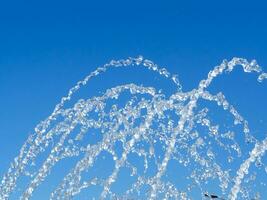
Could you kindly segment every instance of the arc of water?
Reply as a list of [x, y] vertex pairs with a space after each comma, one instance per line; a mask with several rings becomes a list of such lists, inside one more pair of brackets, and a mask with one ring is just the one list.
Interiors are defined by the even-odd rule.
[[[19, 155], [15, 158], [13, 163], [10, 165], [12, 166], [9, 170], [7, 174], [5, 174], [0, 184], [0, 198], [4, 199], [8, 199], [9, 195], [14, 189], [16, 185], [17, 179], [24, 170], [26, 166], [30, 159], [34, 157], [36, 151], [36, 147], [35, 143], [39, 144], [42, 136], [41, 135], [45, 133], [47, 129], [50, 125], [52, 121], [56, 120], [61, 111], [61, 109], [65, 104], [66, 102], [70, 100], [73, 94], [79, 90], [82, 86], [87, 84], [88, 81], [97, 76], [103, 73], [110, 68], [117, 67], [124, 67], [132, 65], [136, 65], [137, 66], [142, 65], [148, 69], [154, 71], [158, 73], [162, 76], [168, 78], [172, 80], [179, 90], [182, 88], [179, 82], [177, 75], [171, 75], [165, 68], [161, 68], [157, 65], [152, 62], [152, 61], [145, 59], [141, 56], [135, 58], [129, 57], [128, 59], [114, 60], [102, 66], [97, 68], [96, 70], [92, 72], [81, 81], [80, 81], [73, 87], [69, 90], [68, 95], [62, 98], [59, 104], [56, 105], [51, 115], [46, 119], [38, 124], [35, 128], [35, 134], [33, 134], [28, 138], [23, 146], [20, 151]], [[30, 147], [27, 151], [28, 145]]]
[[[103, 147], [107, 144], [111, 145], [116, 141], [127, 134], [131, 134], [135, 135], [134, 133], [141, 131], [137, 129], [136, 130], [130, 131], [126, 130], [122, 132], [120, 130], [116, 135], [115, 132], [117, 132], [120, 125], [120, 123], [117, 123], [115, 128], [114, 126], [111, 131], [105, 134], [104, 138], [101, 142], [96, 144], [96, 145], [90, 147], [89, 151], [86, 154], [84, 158], [77, 163], [73, 171], [70, 172], [64, 179], [64, 180], [57, 189], [53, 193], [51, 197], [51, 199], [53, 199], [55, 195], [59, 193], [59, 191], [63, 189], [62, 188], [67, 182], [72, 180], [76, 180], [75, 176], [76, 177], [80, 176], [79, 174], [86, 168], [92, 166], [95, 157], [102, 151]], [[155, 95], [154, 91], [150, 91], [150, 95], [154, 96]], [[143, 88], [136, 86], [135, 87], [139, 88], [139, 92], [143, 92], [140, 90]], [[123, 87], [124, 89], [128, 88], [128, 85], [127, 85]], [[149, 122], [145, 122], [145, 126], [147, 123]], [[149, 95], [149, 90], [147, 92]], [[132, 83], [131, 86], [134, 86]], [[106, 149], [108, 148], [103, 148]], [[72, 190], [75, 188], [71, 189]]]
[[212, 80], [225, 71], [225, 70], [231, 72], [236, 66], [241, 65], [243, 68], [244, 72], [254, 72], [261, 73], [262, 71], [261, 67], [257, 64], [255, 60], [253, 60], [250, 64], [246, 59], [240, 58], [233, 58], [232, 60], [228, 62], [225, 60], [220, 64], [222, 65], [217, 66], [211, 71], [208, 74], [208, 78], [205, 80], [200, 81], [198, 89], [197, 89], [191, 97], [189, 102], [185, 108], [186, 108], [184, 112], [183, 111], [180, 119], [178, 123], [177, 129], [172, 134], [170, 143], [169, 147], [166, 152], [163, 160], [161, 164], [158, 168], [158, 171], [155, 177], [154, 183], [152, 184], [152, 188], [150, 196], [150, 199], [155, 199], [156, 197], [158, 186], [160, 179], [165, 172], [167, 166], [175, 147], [176, 139], [177, 135], [182, 131], [186, 122], [193, 114], [193, 110], [196, 106], [199, 97], [203, 95], [204, 90], [211, 84]]

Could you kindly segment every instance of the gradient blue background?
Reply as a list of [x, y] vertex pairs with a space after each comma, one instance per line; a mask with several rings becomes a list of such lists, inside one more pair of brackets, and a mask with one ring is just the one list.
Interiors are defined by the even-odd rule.
[[[68, 89], [94, 69], [110, 60], [140, 55], [152, 60], [162, 66], [167, 66], [170, 72], [179, 74], [181, 82], [185, 91], [191, 89], [196, 86], [199, 80], [203, 79], [211, 68], [218, 64], [225, 58], [229, 59], [235, 56], [244, 57], [250, 60], [255, 58], [267, 72], [267, 11], [267, 4], [262, 1], [120, 1], [16, 1], [0, 1], [0, 167], [0, 176], [6, 171], [11, 161], [17, 154], [22, 144], [38, 122], [47, 117]], [[267, 131], [266, 103], [267, 99], [266, 81], [261, 85], [255, 82], [256, 76], [250, 75], [240, 75], [241, 70], [236, 72], [228, 79], [218, 82], [217, 91], [225, 89], [226, 95], [251, 122], [257, 132]], [[101, 84], [108, 84], [108, 80], [103, 79]], [[138, 77], [141, 81], [146, 77]]]

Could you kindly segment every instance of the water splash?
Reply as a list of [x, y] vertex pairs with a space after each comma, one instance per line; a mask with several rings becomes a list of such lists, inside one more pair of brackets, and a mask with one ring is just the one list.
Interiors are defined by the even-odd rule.
[[[5, 200], [11, 198], [12, 194], [17, 193], [20, 199], [26, 200], [34, 197], [34, 193], [49, 177], [55, 168], [65, 160], [74, 160], [73, 166], [51, 193], [50, 199], [74, 199], [87, 190], [96, 187], [99, 192], [92, 192], [92, 199], [191, 199], [195, 193], [202, 197], [207, 187], [217, 181], [222, 195], [234, 200], [240, 192], [245, 197], [250, 198], [246, 193], [250, 190], [241, 184], [252, 163], [259, 161], [267, 149], [267, 138], [260, 142], [250, 133], [248, 123], [234, 107], [230, 104], [222, 93], [212, 94], [207, 90], [214, 79], [224, 73], [231, 73], [236, 66], [241, 66], [244, 72], [258, 74], [258, 81], [262, 82], [267, 77], [255, 60], [250, 62], [242, 58], [234, 58], [229, 61], [225, 60], [209, 72], [206, 79], [201, 80], [197, 88], [188, 92], [184, 92], [177, 75], [173, 75], [151, 61], [140, 57], [112, 61], [98, 68], [70, 89], [67, 96], [63, 97], [50, 116], [38, 124], [21, 149], [19, 154], [14, 160], [1, 182], [0, 187], [0, 199]], [[65, 103], [70, 100], [75, 93], [90, 80], [111, 68], [126, 67], [130, 66], [147, 68], [170, 80], [178, 88], [174, 94], [167, 96], [154, 88], [141, 86], [132, 83], [110, 88], [101, 96], [78, 100], [73, 107], [66, 107]], [[224, 165], [233, 163], [243, 156], [241, 145], [234, 130], [224, 130], [209, 117], [209, 108], [200, 106], [200, 101], [215, 102], [219, 108], [229, 113], [233, 118], [233, 125], [242, 125], [244, 142], [255, 145], [249, 156], [234, 174]], [[177, 170], [178, 166], [183, 167], [185, 176], [183, 182], [170, 181], [171, 172]], [[108, 173], [104, 170], [99, 173], [95, 173], [98, 161], [106, 164]], [[118, 182], [127, 186], [123, 192], [117, 192], [113, 187]], [[221, 151], [227, 162], [221, 163], [217, 156]], [[125, 184], [125, 179], [128, 175], [132, 182]], [[127, 170], [123, 180], [122, 173]], [[22, 179], [24, 184], [19, 183]]]

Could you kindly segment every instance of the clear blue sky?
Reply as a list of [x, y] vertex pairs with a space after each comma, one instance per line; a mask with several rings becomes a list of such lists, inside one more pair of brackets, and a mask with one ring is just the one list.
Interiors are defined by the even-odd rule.
[[[17, 154], [22, 144], [38, 122], [47, 117], [68, 89], [94, 69], [110, 60], [140, 55], [152, 60], [162, 66], [166, 66], [170, 72], [179, 74], [181, 82], [185, 91], [191, 89], [197, 85], [198, 81], [206, 77], [208, 71], [221, 62], [224, 58], [229, 59], [235, 56], [256, 59], [261, 66], [267, 71], [267, 11], [267, 4], [263, 1], [145, 1], [79, 1], [21, 1], [12, 0], [0, 2], [0, 165], [0, 176], [7, 170], [10, 162]], [[249, 118], [257, 131], [267, 130], [266, 104], [267, 100], [266, 82], [260, 85], [256, 82], [256, 76], [233, 73], [231, 78], [219, 81], [217, 86], [216, 91], [224, 90], [234, 105], [238, 105], [242, 113]], [[101, 84], [105, 85], [109, 84], [108, 80], [103, 79]], [[128, 75], [123, 79], [131, 81], [132, 76]], [[146, 77], [138, 77], [141, 81]]]

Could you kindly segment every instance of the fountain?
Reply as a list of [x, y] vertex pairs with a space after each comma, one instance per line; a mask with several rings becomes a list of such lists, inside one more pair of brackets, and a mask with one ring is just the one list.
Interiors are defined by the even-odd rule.
[[[267, 149], [267, 137], [263, 140], [259, 141], [250, 131], [248, 122], [226, 98], [223, 93], [212, 94], [208, 89], [213, 80], [220, 75], [232, 72], [236, 66], [241, 66], [244, 72], [258, 74], [258, 82], [263, 82], [267, 75], [254, 60], [250, 62], [242, 58], [234, 58], [229, 61], [225, 60], [208, 73], [207, 78], [199, 82], [198, 87], [188, 92], [183, 91], [177, 75], [173, 75], [151, 61], [140, 57], [112, 61], [98, 68], [70, 89], [67, 96], [63, 97], [50, 116], [37, 125], [4, 175], [0, 184], [0, 200], [15, 199], [43, 199], [37, 194], [42, 185], [51, 183], [50, 199], [189, 199], [262, 199], [261, 194], [252, 189], [256, 177], [260, 175], [262, 168], [267, 168], [261, 160]], [[172, 95], [166, 95], [157, 89], [131, 83], [107, 89], [102, 95], [84, 99], [80, 99], [71, 106], [66, 105], [79, 90], [93, 78], [102, 74], [112, 68], [124, 68], [126, 67], [142, 67], [160, 75], [175, 84], [176, 90]], [[206, 104], [215, 103], [217, 108], [231, 117], [231, 126], [225, 127], [215, 123], [209, 115], [210, 110]], [[246, 145], [253, 145], [252, 150], [246, 155]], [[260, 183], [266, 188], [267, 181], [263, 179]], [[250, 169], [254, 163], [256, 168], [251, 174]], [[216, 194], [210, 194], [208, 190], [216, 191]], [[54, 177], [59, 180], [53, 182]]]

